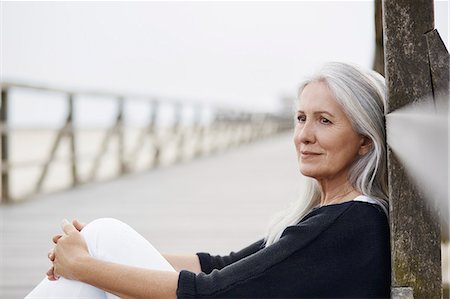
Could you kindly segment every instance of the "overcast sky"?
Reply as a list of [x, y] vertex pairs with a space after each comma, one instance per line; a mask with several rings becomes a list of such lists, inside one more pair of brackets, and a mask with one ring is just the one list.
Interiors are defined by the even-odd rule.
[[[371, 68], [374, 54], [374, 10], [372, 1], [332, 2], [311, 1], [285, 2], [76, 2], [6, 2], [2, 4], [1, 21], [2, 79], [46, 84], [51, 86], [149, 94], [164, 97], [196, 100], [262, 110], [275, 109], [281, 96], [294, 96], [299, 82], [326, 61], [345, 61]], [[448, 1], [436, 3], [436, 26], [448, 45]]]

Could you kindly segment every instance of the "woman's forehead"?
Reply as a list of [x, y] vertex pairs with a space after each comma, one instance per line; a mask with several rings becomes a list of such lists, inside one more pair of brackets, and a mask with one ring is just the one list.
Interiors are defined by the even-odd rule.
[[306, 112], [313, 112], [327, 111], [333, 114], [339, 114], [344, 112], [341, 106], [337, 101], [332, 93], [328, 87], [324, 82], [312, 82], [306, 85], [300, 95], [300, 97], [297, 105], [297, 109]]

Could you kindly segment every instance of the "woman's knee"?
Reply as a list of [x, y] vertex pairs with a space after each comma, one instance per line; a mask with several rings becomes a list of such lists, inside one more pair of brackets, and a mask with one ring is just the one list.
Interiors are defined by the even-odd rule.
[[106, 228], [119, 226], [126, 225], [125, 223], [117, 219], [113, 218], [99, 218], [92, 221], [85, 226], [82, 231], [83, 233], [85, 230], [86, 229], [104, 229]]
[[83, 228], [82, 233], [85, 238], [89, 251], [92, 256], [103, 260], [131, 266], [168, 271], [176, 271], [153, 246], [150, 242], [128, 225], [121, 221], [111, 218], [102, 218], [93, 221]]
[[131, 228], [127, 224], [117, 219], [111, 218], [100, 218], [93, 221], [88, 224], [82, 229], [81, 233], [85, 240], [89, 251], [92, 256], [100, 258], [105, 248], [117, 245], [120, 243], [120, 237], [121, 233], [128, 232]]

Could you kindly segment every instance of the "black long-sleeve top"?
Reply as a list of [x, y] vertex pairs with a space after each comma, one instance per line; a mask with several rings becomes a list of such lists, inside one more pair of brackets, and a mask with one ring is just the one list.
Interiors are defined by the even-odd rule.
[[212, 256], [207, 253], [197, 253], [200, 260], [202, 273], [197, 274], [184, 270], [180, 272], [177, 293], [178, 298], [390, 298], [390, 257], [389, 228], [387, 216], [378, 205], [359, 201], [351, 201], [312, 209], [297, 225], [286, 227], [279, 241], [267, 247], [260, 240], [237, 252], [232, 252], [227, 256]]

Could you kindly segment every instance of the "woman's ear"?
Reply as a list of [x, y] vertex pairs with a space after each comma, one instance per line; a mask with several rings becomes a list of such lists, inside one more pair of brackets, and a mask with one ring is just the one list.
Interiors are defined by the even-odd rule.
[[373, 145], [372, 140], [369, 138], [365, 136], [362, 136], [361, 143], [358, 153], [360, 156], [364, 156], [365, 155], [369, 152]]

